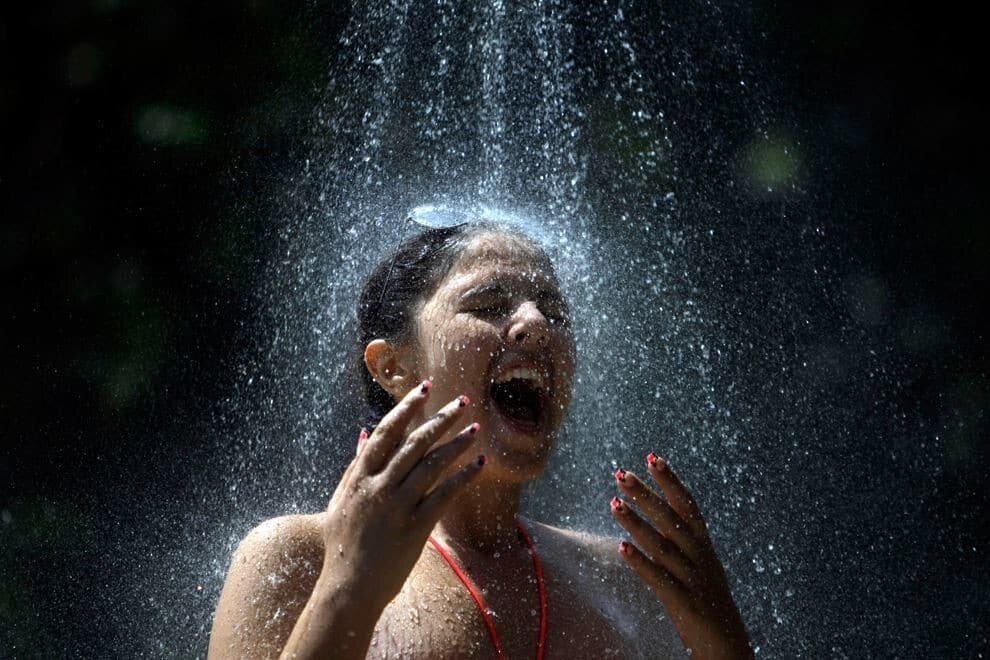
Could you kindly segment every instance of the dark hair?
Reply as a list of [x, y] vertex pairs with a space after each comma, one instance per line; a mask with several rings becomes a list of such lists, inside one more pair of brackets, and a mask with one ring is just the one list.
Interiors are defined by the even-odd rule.
[[531, 245], [542, 260], [550, 263], [542, 249], [518, 230], [489, 222], [470, 222], [452, 227], [429, 229], [405, 239], [393, 250], [384, 256], [366, 280], [358, 302], [357, 315], [359, 332], [357, 349], [358, 367], [363, 379], [367, 409], [365, 424], [372, 428], [395, 404], [391, 396], [374, 379], [365, 366], [363, 358], [366, 345], [377, 338], [399, 343], [409, 338], [412, 331], [418, 306], [431, 295], [472, 239], [479, 235], [491, 233], [506, 234]]

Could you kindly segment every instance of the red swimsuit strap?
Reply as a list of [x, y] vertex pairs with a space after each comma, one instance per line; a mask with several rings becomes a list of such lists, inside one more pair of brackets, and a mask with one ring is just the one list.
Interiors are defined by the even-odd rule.
[[[490, 612], [481, 595], [468, 577], [457, 564], [455, 560], [431, 535], [428, 540], [447, 562], [464, 585], [475, 602], [485, 622], [489, 635], [497, 654], [499, 660], [504, 660], [505, 657]], [[539, 637], [537, 649], [537, 660], [543, 660], [547, 623], [547, 608], [544, 579], [541, 562], [529, 536], [520, 522], [517, 519], [517, 527], [533, 559], [534, 570], [538, 583], [540, 606], [540, 622]]]
[[534, 571], [537, 579], [540, 605], [540, 625], [537, 652], [537, 660], [542, 660], [544, 654], [547, 623], [547, 604], [544, 579], [541, 562], [533, 544], [528, 534], [520, 522], [517, 519], [517, 526], [530, 553], [533, 559]]

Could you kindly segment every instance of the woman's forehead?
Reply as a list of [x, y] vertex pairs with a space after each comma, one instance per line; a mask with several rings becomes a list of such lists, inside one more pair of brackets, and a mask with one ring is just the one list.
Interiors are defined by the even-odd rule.
[[535, 262], [544, 261], [544, 256], [537, 246], [527, 238], [510, 233], [487, 232], [472, 236], [455, 263], [455, 268], [458, 262], [470, 260], [485, 260]]
[[544, 254], [528, 240], [508, 234], [483, 234], [474, 238], [459, 256], [442, 282], [441, 287], [469, 288], [475, 283], [483, 282], [493, 278], [520, 278], [532, 281], [555, 282], [554, 274]]

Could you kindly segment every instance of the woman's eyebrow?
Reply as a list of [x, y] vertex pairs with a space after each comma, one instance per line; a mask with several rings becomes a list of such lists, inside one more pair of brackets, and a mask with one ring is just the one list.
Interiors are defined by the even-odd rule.
[[505, 295], [506, 289], [501, 284], [492, 282], [486, 282], [471, 288], [461, 294], [460, 298], [465, 299], [477, 296], [488, 295]]

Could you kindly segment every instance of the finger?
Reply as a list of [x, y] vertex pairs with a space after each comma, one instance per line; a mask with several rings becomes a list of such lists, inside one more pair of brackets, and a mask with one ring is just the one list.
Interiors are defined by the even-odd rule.
[[687, 587], [692, 587], [695, 581], [695, 571], [693, 562], [671, 541], [665, 538], [625, 502], [615, 496], [610, 503], [613, 516], [631, 535], [633, 539], [651, 561], [662, 566]]
[[485, 455], [479, 455], [478, 457], [432, 490], [419, 504], [415, 509], [415, 515], [418, 520], [432, 529], [451, 500], [467, 486], [479, 473], [487, 461]]
[[652, 451], [646, 458], [649, 472], [661, 487], [670, 505], [699, 537], [707, 538], [707, 527], [699, 508], [692, 494], [683, 484], [664, 459], [657, 457]]
[[396, 484], [402, 482], [423, 456], [441, 437], [449, 431], [461, 416], [470, 401], [467, 396], [462, 395], [448, 404], [411, 433], [384, 467], [383, 472], [386, 478], [386, 482]]
[[453, 440], [435, 449], [428, 454], [413, 467], [399, 487], [399, 497], [415, 498], [414, 501], [420, 501], [428, 488], [432, 486], [454, 460], [473, 444], [480, 424], [474, 423], [460, 432]]
[[651, 489], [632, 472], [619, 468], [615, 474], [616, 482], [633, 503], [640, 508], [662, 534], [680, 547], [692, 560], [697, 560], [702, 549], [696, 540], [693, 532], [677, 512], [657, 493]]
[[427, 380], [411, 389], [396, 406], [385, 415], [366, 442], [359, 458], [357, 469], [365, 474], [371, 474], [379, 471], [395, 448], [405, 435], [406, 428], [415, 416], [422, 408], [429, 395], [432, 385], [431, 381]]
[[662, 601], [670, 613], [678, 613], [682, 616], [694, 610], [690, 592], [678, 579], [667, 570], [653, 562], [636, 546], [626, 541], [621, 541], [619, 545], [619, 553], [631, 568], [639, 575], [641, 579]]
[[361, 452], [364, 444], [368, 436], [367, 428], [362, 428], [358, 437], [356, 453], [355, 457], [348, 465], [341, 477], [339, 483], [342, 484], [346, 483], [350, 479], [350, 475], [356, 470], [357, 459]]

